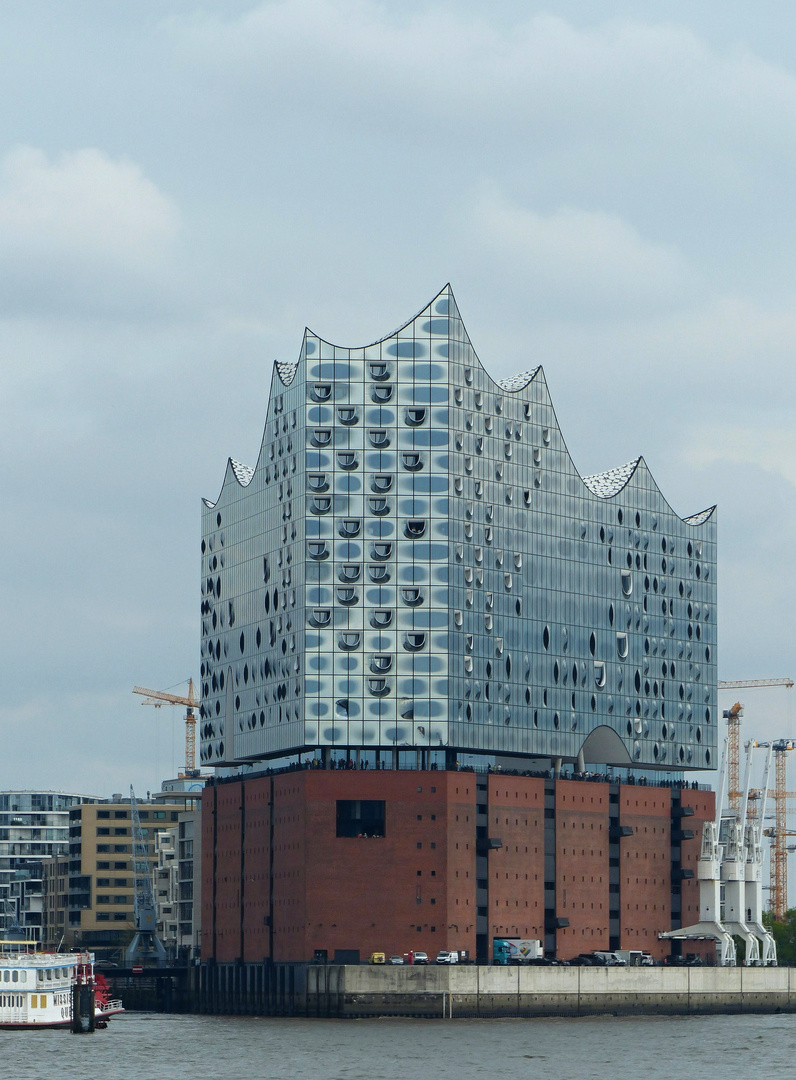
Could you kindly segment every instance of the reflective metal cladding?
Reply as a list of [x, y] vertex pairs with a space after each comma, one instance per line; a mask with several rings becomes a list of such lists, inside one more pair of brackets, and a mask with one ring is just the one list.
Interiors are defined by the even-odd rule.
[[203, 506], [201, 625], [201, 760], [207, 765], [231, 764], [322, 747], [440, 749], [574, 759], [585, 745], [587, 761], [682, 769], [713, 767], [717, 741], [716, 640], [716, 527], [714, 507], [684, 520], [671, 510], [641, 458], [597, 476], [580, 477], [564, 444], [541, 368], [497, 382], [480, 366], [448, 286], [420, 314], [387, 338], [363, 348], [338, 348], [307, 331], [297, 364], [276, 363], [260, 456], [255, 470], [230, 460], [219, 499]]

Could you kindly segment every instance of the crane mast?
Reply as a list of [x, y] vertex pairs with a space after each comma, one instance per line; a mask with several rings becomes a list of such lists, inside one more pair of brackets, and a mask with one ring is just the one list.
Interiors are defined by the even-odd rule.
[[143, 696], [146, 700], [141, 703], [159, 708], [164, 704], [177, 705], [182, 705], [186, 707], [185, 727], [185, 767], [183, 778], [196, 778], [199, 774], [196, 765], [196, 754], [195, 750], [196, 736], [196, 718], [193, 711], [201, 704], [194, 694], [194, 686], [193, 679], [189, 677], [188, 684], [188, 696], [175, 695], [165, 691], [159, 691], [137, 686], [133, 688], [133, 693]]
[[788, 799], [796, 797], [796, 792], [787, 792], [787, 754], [796, 748], [796, 743], [790, 740], [777, 740], [773, 744], [775, 767], [775, 788], [774, 792], [775, 814], [775, 824], [773, 828], [765, 830], [765, 835], [771, 839], [770, 861], [769, 898], [770, 912], [775, 920], [782, 920], [785, 916], [788, 905], [787, 858], [788, 853], [787, 838], [796, 834], [787, 827]]

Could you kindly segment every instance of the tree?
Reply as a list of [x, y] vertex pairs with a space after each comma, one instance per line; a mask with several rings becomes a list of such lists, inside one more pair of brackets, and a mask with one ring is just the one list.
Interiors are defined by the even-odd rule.
[[771, 932], [776, 942], [778, 962], [782, 964], [796, 964], [796, 908], [787, 909], [783, 920], [776, 920], [768, 913], [764, 914], [764, 924]]

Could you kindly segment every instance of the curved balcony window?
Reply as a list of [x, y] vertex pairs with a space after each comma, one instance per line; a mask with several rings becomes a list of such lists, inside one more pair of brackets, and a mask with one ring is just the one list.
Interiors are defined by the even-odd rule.
[[329, 445], [331, 441], [332, 435], [331, 429], [313, 429], [311, 435], [311, 444], [317, 447], [325, 447]]
[[493, 418], [487, 415], [484, 419], [484, 428], [487, 433], [491, 433], [493, 430]]
[[621, 571], [621, 584], [624, 595], [629, 597], [632, 593], [632, 573], [629, 571]]
[[506, 459], [511, 459], [513, 452], [513, 448], [511, 443], [504, 443], [504, 454]]
[[368, 573], [372, 582], [377, 583], [386, 583], [390, 578], [390, 574], [388, 568], [383, 565], [370, 565], [368, 568]]
[[422, 604], [423, 600], [423, 595], [421, 589], [417, 587], [405, 587], [401, 589], [403, 601], [410, 606], [416, 606]]
[[474, 402], [476, 409], [481, 409], [483, 405], [483, 391], [474, 391]]
[[373, 446], [377, 448], [384, 448], [390, 445], [390, 439], [386, 429], [369, 429], [369, 435], [370, 441]]
[[356, 590], [351, 586], [338, 586], [336, 592], [338, 603], [348, 606], [358, 603], [359, 598]]
[[457, 494], [461, 495], [463, 492], [463, 482], [462, 478], [458, 476], [454, 478], [454, 489]]
[[310, 508], [312, 513], [317, 514], [325, 514], [331, 509], [331, 496], [316, 496], [312, 499]]
[[425, 534], [426, 528], [426, 521], [417, 519], [412, 519], [405, 522], [404, 532], [407, 537], [411, 539], [419, 539]]
[[511, 591], [513, 587], [513, 581], [511, 573], [504, 573], [504, 586], [507, 591]]
[[371, 399], [378, 404], [384, 404], [390, 401], [393, 395], [393, 385], [378, 385], [371, 388]]
[[473, 379], [473, 369], [468, 367], [464, 369], [464, 375], [465, 381], [468, 386], [472, 385]]
[[423, 464], [422, 457], [419, 452], [412, 451], [410, 452], [402, 452], [402, 463], [404, 468], [410, 471], [416, 471], [422, 468]]
[[346, 538], [352, 538], [358, 536], [361, 530], [361, 521], [356, 519], [343, 519], [339, 525], [338, 531], [341, 537]]
[[491, 631], [493, 627], [493, 618], [492, 614], [484, 614], [484, 624], [486, 631]]
[[384, 674], [390, 671], [392, 664], [392, 659], [391, 655], [377, 654], [371, 657], [370, 666], [370, 670], [376, 674]]
[[483, 497], [483, 480], [475, 480], [474, 485], [474, 492], [475, 496], [479, 499]]
[[335, 703], [336, 711], [337, 715], [341, 717], [349, 717], [350, 703], [349, 699], [337, 699]]
[[389, 501], [383, 497], [379, 496], [377, 497], [371, 497], [368, 499], [370, 512], [376, 515], [380, 515], [387, 514], [390, 509]]
[[344, 425], [351, 425], [357, 423], [359, 418], [356, 408], [353, 406], [348, 405], [344, 406], [340, 406], [337, 411], [339, 422]]
[[389, 684], [387, 680], [383, 678], [378, 678], [368, 677], [368, 688], [370, 693], [375, 696], [383, 696], [389, 693]]
[[312, 610], [309, 620], [310, 624], [317, 628], [321, 628], [329, 626], [331, 622], [331, 611], [328, 609], [322, 609], [316, 608]]
[[339, 633], [338, 642], [339, 648], [345, 650], [352, 650], [359, 646], [361, 639], [361, 633], [348, 631]]
[[423, 648], [425, 644], [426, 637], [425, 633], [415, 632], [406, 632], [404, 635], [403, 644], [404, 648], [409, 651], [417, 651]]
[[390, 367], [385, 361], [371, 361], [369, 364], [369, 369], [371, 378], [377, 381], [388, 379], [390, 375]]
[[472, 456], [465, 456], [464, 461], [464, 465], [465, 471], [468, 475], [472, 474], [473, 470]]
[[483, 452], [483, 436], [477, 436], [475, 440], [475, 451], [477, 455], [481, 455]]
[[494, 510], [493, 505], [490, 504], [485, 507], [485, 516], [486, 520], [492, 522], [494, 514]]
[[353, 564], [344, 564], [338, 568], [338, 576], [341, 581], [348, 583], [352, 583], [359, 580], [361, 573], [361, 566]]
[[312, 385], [310, 393], [311, 398], [318, 402], [324, 402], [329, 400], [332, 395], [332, 384], [319, 384], [321, 383]]
[[374, 610], [370, 618], [370, 624], [373, 628], [380, 629], [388, 627], [392, 621], [392, 613], [390, 610], [378, 609]]
[[381, 560], [385, 560], [390, 558], [392, 551], [392, 544], [388, 542], [374, 542], [371, 551], [372, 558]]
[[464, 567], [464, 577], [465, 581], [468, 585], [473, 583], [473, 569], [470, 567]]
[[400, 714], [403, 719], [414, 719], [414, 701], [411, 699], [405, 699], [401, 701], [400, 710]]
[[343, 451], [338, 451], [337, 457], [339, 468], [346, 470], [350, 470], [358, 467], [358, 459], [354, 450], [345, 450]]
[[463, 391], [461, 387], [455, 387], [454, 390], [454, 399], [457, 404], [461, 405], [463, 400]]
[[308, 552], [311, 559], [318, 560], [323, 560], [329, 557], [329, 551], [326, 542], [322, 541], [312, 541], [308, 543]]
[[387, 493], [392, 487], [393, 477], [389, 475], [376, 474], [371, 478], [371, 489], [378, 493]]
[[327, 477], [325, 474], [308, 474], [308, 485], [311, 491], [319, 493], [324, 492], [328, 489], [329, 485]]
[[422, 407], [415, 407], [411, 406], [406, 408], [405, 419], [406, 424], [410, 426], [419, 426], [425, 421], [426, 415], [426, 409]]

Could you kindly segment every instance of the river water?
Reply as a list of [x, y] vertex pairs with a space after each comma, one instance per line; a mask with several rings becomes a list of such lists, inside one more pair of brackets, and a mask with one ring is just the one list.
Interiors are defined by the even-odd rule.
[[131, 1013], [114, 1019], [107, 1030], [81, 1036], [59, 1031], [0, 1031], [0, 1060], [8, 1080], [53, 1080], [64, 1076], [80, 1080], [351, 1080], [598, 1080], [734, 1080], [740, 1076], [763, 1080], [796, 1077], [796, 1015], [694, 1017], [470, 1020], [321, 1020], [192, 1016]]

